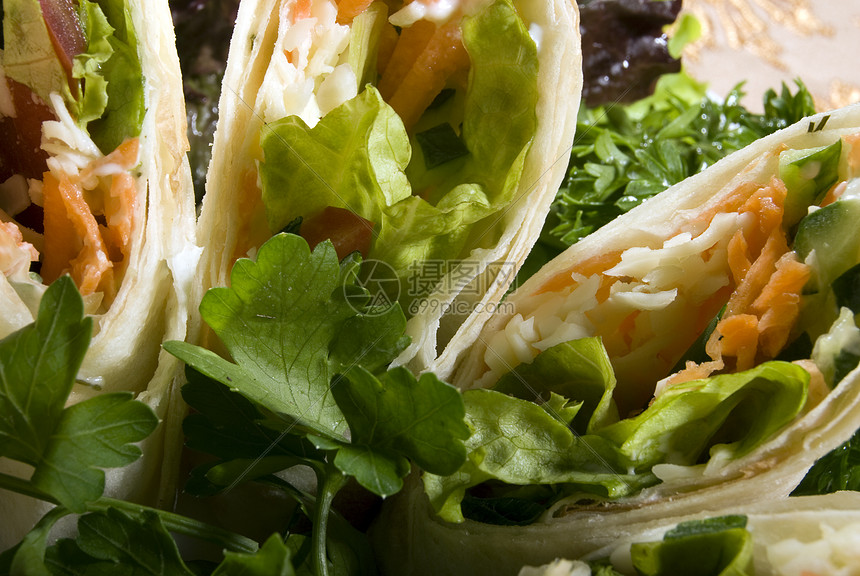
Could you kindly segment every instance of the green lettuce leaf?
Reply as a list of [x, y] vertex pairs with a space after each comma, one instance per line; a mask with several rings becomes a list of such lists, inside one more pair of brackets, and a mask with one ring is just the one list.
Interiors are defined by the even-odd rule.
[[108, 104], [108, 82], [101, 70], [115, 53], [111, 40], [114, 30], [98, 3], [87, 0], [83, 0], [80, 4], [79, 12], [84, 26], [88, 33], [88, 42], [87, 51], [75, 57], [73, 64], [73, 77], [82, 81], [82, 93], [76, 104], [76, 108], [72, 113], [80, 125], [85, 126], [90, 122], [99, 118], [104, 114]]
[[[455, 522], [464, 520], [461, 504], [469, 488], [494, 480], [509, 486], [556, 486], [557, 494], [549, 502], [569, 494], [582, 493], [608, 499], [631, 495], [658, 481], [650, 471], [659, 462], [694, 466], [711, 450], [733, 458], [749, 452], [794, 419], [805, 406], [810, 376], [803, 368], [787, 362], [769, 362], [742, 373], [722, 375], [670, 387], [639, 415], [619, 421], [611, 394], [616, 382], [600, 339], [592, 338], [569, 342], [546, 350], [533, 361], [500, 380], [497, 390], [470, 390], [463, 393], [467, 421], [472, 433], [466, 443], [468, 457], [462, 468], [450, 476], [424, 474], [425, 489], [435, 509], [444, 519]], [[522, 500], [521, 495], [497, 486], [491, 489], [485, 507], [504, 504], [506, 499]], [[532, 494], [546, 503], [548, 494], [542, 492]]]
[[411, 190], [403, 172], [411, 155], [409, 140], [402, 123], [396, 113], [383, 101], [376, 88], [368, 87], [361, 94], [330, 112], [312, 129], [295, 115], [270, 124], [264, 131], [261, 142], [265, 160], [259, 169], [270, 228], [273, 232], [279, 231], [296, 218], [311, 216], [328, 206], [345, 208], [374, 223], [383, 224], [383, 209], [411, 195]]
[[570, 400], [582, 401], [583, 407], [573, 420], [573, 429], [580, 434], [594, 431], [618, 420], [618, 413], [612, 397], [616, 382], [614, 372], [605, 349], [598, 337], [575, 340], [554, 346], [540, 353], [532, 362], [518, 365], [515, 370], [503, 376], [493, 388], [500, 392], [534, 402], [547, 400], [547, 393], [553, 393]]
[[466, 421], [473, 433], [466, 442], [468, 460], [455, 474], [447, 476], [424, 474], [424, 484], [432, 504], [442, 518], [456, 523], [463, 520], [460, 504], [467, 489], [489, 480], [495, 480], [514, 485], [547, 484], [566, 484], [572, 488], [611, 498], [625, 496], [657, 481], [650, 473], [631, 475], [619, 460], [617, 447], [604, 439], [593, 435], [579, 436], [557, 418], [538, 405], [489, 390], [470, 390], [463, 393], [466, 409]]
[[[126, 2], [121, 0], [98, 0], [99, 5], [113, 28], [113, 34], [108, 34], [102, 26], [89, 31], [89, 46], [93, 47], [95, 31], [102, 33], [101, 42], [108, 42], [112, 49], [112, 56], [99, 66], [99, 70], [106, 82], [105, 90], [107, 99], [103, 113], [89, 123], [88, 129], [94, 141], [105, 154], [111, 152], [127, 138], [139, 136], [145, 112], [144, 81], [140, 59], [138, 55], [138, 39], [133, 24], [130, 10]], [[91, 89], [90, 84], [92, 73], [84, 77], [85, 92]], [[83, 105], [79, 121], [92, 114]]]
[[85, 52], [74, 57], [72, 68], [73, 86], [55, 53], [38, 0], [12, 0], [4, 3], [5, 16], [3, 20], [5, 44], [2, 61], [6, 75], [29, 87], [46, 104], [52, 91], [60, 94], [80, 127], [87, 131], [103, 153], [108, 154], [126, 139], [140, 134], [145, 109], [142, 68], [137, 51], [138, 45], [128, 6], [121, 0], [80, 1], [77, 12], [88, 43]]
[[470, 78], [461, 120], [446, 120], [455, 124], [469, 153], [462, 162], [446, 163], [432, 171], [413, 170], [412, 143], [395, 111], [383, 101], [376, 89], [369, 85], [361, 94], [327, 114], [313, 129], [291, 116], [268, 125], [260, 140], [265, 157], [259, 169], [269, 224], [274, 233], [299, 217], [313, 216], [327, 206], [344, 207], [375, 223], [375, 239], [369, 256], [389, 263], [401, 279], [428, 260], [454, 260], [477, 246], [496, 242], [498, 219], [486, 219], [512, 202], [520, 180], [524, 159], [536, 130], [537, 74], [537, 49], [509, 0], [498, 0], [473, 15], [464, 18], [462, 26], [463, 41], [471, 60]]
[[55, 52], [46, 26], [43, 19], [39, 0], [5, 0], [2, 7], [4, 12], [3, 27], [4, 49], [2, 53], [2, 64], [6, 76], [27, 86], [45, 102], [49, 102], [49, 93], [56, 92], [65, 96], [68, 101], [71, 97], [67, 76]]
[[616, 444], [629, 465], [639, 470], [649, 470], [656, 463], [695, 464], [708, 448], [717, 444], [737, 457], [747, 453], [796, 417], [805, 406], [810, 376], [807, 372], [795, 364], [773, 360], [741, 373], [717, 375], [707, 379], [680, 384], [670, 388], [656, 399], [647, 409], [638, 415], [601, 429], [598, 434]]

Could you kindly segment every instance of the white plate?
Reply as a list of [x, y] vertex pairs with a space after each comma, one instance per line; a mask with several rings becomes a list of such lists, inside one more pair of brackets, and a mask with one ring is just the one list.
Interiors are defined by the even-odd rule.
[[703, 26], [703, 37], [685, 50], [684, 59], [686, 69], [693, 77], [707, 81], [717, 95], [724, 96], [737, 82], [745, 80], [745, 106], [757, 111], [761, 109], [762, 96], [769, 87], [779, 91], [782, 81], [795, 91], [794, 78], [801, 78], [812, 94], [819, 110], [831, 109], [860, 101], [860, 0], [684, 0], [684, 10], [695, 14]]

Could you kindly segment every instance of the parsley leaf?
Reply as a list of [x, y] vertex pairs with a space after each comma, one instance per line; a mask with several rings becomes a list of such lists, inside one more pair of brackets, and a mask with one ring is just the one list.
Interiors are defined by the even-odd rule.
[[212, 576], [232, 576], [236, 575], [249, 576], [294, 576], [295, 572], [291, 563], [292, 551], [282, 540], [278, 535], [274, 534], [266, 540], [257, 553], [249, 554], [230, 552], [225, 552], [225, 559], [213, 573]]
[[[242, 259], [235, 264], [231, 277], [231, 287], [211, 289], [204, 297], [200, 307], [201, 315], [226, 346], [235, 364], [204, 349], [182, 342], [165, 343], [166, 349], [204, 374], [227, 385], [275, 413], [292, 418], [321, 436], [342, 440], [347, 424], [329, 389], [332, 377], [351, 362], [361, 362], [365, 355], [375, 367], [384, 357], [386, 365], [406, 343], [402, 338], [405, 320], [398, 308], [376, 320], [346, 322], [359, 314], [343, 283], [351, 280], [343, 278], [334, 248], [330, 242], [322, 242], [312, 253], [301, 237], [279, 233], [261, 247], [256, 260]], [[348, 329], [349, 339], [339, 336]]]
[[65, 404], [89, 345], [92, 327], [92, 318], [85, 317], [82, 298], [69, 277], [63, 276], [45, 291], [36, 321], [0, 341], [0, 415], [0, 455], [29, 464], [35, 468], [30, 481], [35, 488], [49, 495], [74, 512], [84, 512], [87, 503], [101, 497], [104, 489], [104, 473], [100, 468], [124, 466], [138, 459], [142, 451], [132, 444], [143, 440], [157, 427], [158, 419], [149, 407], [132, 399], [129, 393], [101, 394], [67, 408]]
[[[244, 259], [234, 264], [230, 288], [214, 288], [205, 295], [200, 307], [202, 316], [226, 346], [231, 358], [225, 359], [208, 350], [182, 342], [166, 342], [164, 348], [187, 363], [189, 383], [182, 389], [185, 400], [195, 411], [184, 423], [190, 447], [216, 456], [216, 460], [194, 470], [189, 488], [197, 495], [210, 495], [244, 481], [259, 479], [297, 499], [303, 512], [312, 523], [309, 551], [294, 557], [300, 573], [307, 568], [326, 576], [332, 555], [356, 557], [356, 546], [346, 541], [339, 549], [328, 528], [333, 500], [351, 476], [372, 493], [385, 497], [400, 490], [412, 460], [426, 469], [449, 474], [466, 462], [465, 440], [469, 434], [462, 397], [455, 388], [428, 373], [417, 380], [406, 368], [387, 369], [391, 362], [409, 343], [405, 317], [398, 303], [386, 308], [375, 307], [369, 293], [358, 282], [359, 257], [352, 254], [339, 263], [333, 245], [327, 240], [311, 251], [303, 238], [282, 232], [262, 245], [255, 261]], [[317, 476], [316, 495], [312, 497], [275, 474], [299, 464], [308, 465]]]
[[[336, 400], [346, 415], [352, 435], [352, 446], [340, 450], [335, 461], [339, 468], [355, 476], [361, 484], [377, 494], [388, 495], [395, 493], [402, 487], [402, 479], [409, 471], [409, 458], [426, 471], [442, 475], [452, 474], [466, 461], [465, 441], [471, 433], [465, 422], [465, 406], [459, 392], [430, 373], [425, 373], [418, 379], [404, 367], [395, 368], [377, 377], [358, 366], [346, 373], [346, 382], [332, 389]], [[380, 458], [389, 455], [390, 462], [380, 467]]]
[[36, 466], [40, 461], [61, 414], [89, 345], [93, 320], [84, 316], [83, 302], [70, 278], [63, 276], [52, 284], [44, 294], [36, 321], [0, 341], [0, 413], [4, 414], [0, 422], [0, 456], [4, 456]]
[[578, 118], [577, 135], [571, 154], [568, 173], [556, 197], [542, 241], [552, 244], [570, 245], [656, 194], [713, 164], [726, 155], [815, 112], [811, 95], [799, 80], [794, 95], [784, 83], [780, 93], [769, 90], [763, 97], [764, 113], [754, 114], [740, 104], [743, 97], [742, 85], [736, 86], [722, 102], [706, 95], [704, 87], [683, 74], [662, 76], [654, 95], [628, 106], [618, 105], [581, 108]]
[[156, 512], [144, 510], [139, 514], [128, 514], [113, 507], [105, 510], [84, 515], [78, 521], [79, 535], [75, 541], [63, 539], [47, 550], [46, 562], [65, 574], [112, 574], [120, 573], [130, 575], [193, 576], [193, 572], [187, 567], [180, 556], [177, 546]]

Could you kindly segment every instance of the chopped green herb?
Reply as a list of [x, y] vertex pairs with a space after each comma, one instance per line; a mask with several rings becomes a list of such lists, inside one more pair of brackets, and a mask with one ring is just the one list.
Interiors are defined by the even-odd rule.
[[429, 170], [450, 161], [467, 155], [469, 150], [449, 123], [442, 123], [423, 132], [416, 134], [416, 138], [422, 149], [426, 169]]

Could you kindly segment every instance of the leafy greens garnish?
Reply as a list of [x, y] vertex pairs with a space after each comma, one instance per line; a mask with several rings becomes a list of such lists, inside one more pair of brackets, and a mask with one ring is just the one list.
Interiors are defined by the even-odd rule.
[[33, 487], [75, 512], [84, 512], [87, 504], [101, 497], [104, 489], [104, 473], [100, 468], [124, 466], [138, 459], [142, 452], [134, 443], [143, 440], [155, 429], [158, 420], [149, 407], [133, 400], [130, 393], [102, 394], [69, 407], [65, 405], [90, 342], [93, 319], [84, 316], [83, 302], [70, 277], [61, 277], [50, 286], [43, 297], [36, 321], [0, 341], [0, 412], [5, 416], [0, 421], [0, 455], [29, 464], [35, 468], [30, 481]]
[[853, 435], [849, 440], [820, 459], [812, 466], [796, 489], [792, 492], [792, 496], [827, 494], [842, 490], [860, 491], [860, 432]]
[[794, 123], [815, 112], [812, 96], [798, 79], [794, 95], [784, 84], [780, 93], [770, 90], [764, 96], [764, 113], [752, 113], [740, 103], [744, 94], [740, 84], [721, 102], [706, 95], [705, 87], [683, 74], [662, 76], [654, 95], [629, 106], [610, 105], [580, 109], [576, 139], [572, 151], [568, 173], [556, 198], [544, 237], [548, 243], [563, 246], [572, 244], [654, 195], [711, 165], [731, 152], [739, 149], [762, 137]]
[[[404, 367], [388, 369], [389, 364], [409, 343], [404, 335], [405, 318], [398, 304], [387, 308], [373, 307], [371, 297], [356, 281], [357, 256], [339, 262], [331, 242], [322, 242], [311, 252], [304, 239], [290, 234], [277, 234], [259, 249], [256, 261], [244, 259], [235, 263], [229, 288], [210, 289], [201, 302], [201, 315], [228, 349], [230, 360], [186, 342], [167, 342], [164, 347], [192, 367], [183, 396], [196, 412], [184, 422], [190, 446], [218, 457], [196, 471], [190, 488], [208, 495], [254, 478], [283, 488], [313, 517], [311, 565], [317, 574], [326, 574], [332, 551], [326, 535], [332, 500], [350, 476], [371, 493], [384, 497], [399, 491], [412, 461], [428, 471], [446, 476], [460, 468], [466, 457], [464, 442], [470, 432], [464, 422], [465, 408], [459, 392], [430, 373], [417, 378]], [[310, 466], [317, 478], [316, 495], [307, 494], [272, 474], [300, 465]]]

